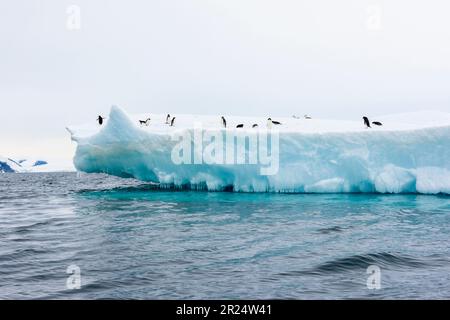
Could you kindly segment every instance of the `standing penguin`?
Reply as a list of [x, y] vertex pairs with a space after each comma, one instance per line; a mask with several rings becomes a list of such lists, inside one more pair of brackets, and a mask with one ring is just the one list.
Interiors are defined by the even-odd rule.
[[223, 115], [221, 118], [222, 119], [222, 123], [224, 127], [225, 129], [227, 125], [226, 119], [225, 119]]
[[170, 114], [167, 114], [166, 119], [166, 120], [165, 124], [169, 124], [170, 116]]
[[369, 119], [365, 116], [363, 117], [364, 123], [364, 124], [366, 127], [367, 128], [371, 128]]
[[174, 122], [176, 118], [177, 117], [173, 117], [171, 121], [170, 126], [173, 127], [174, 126]]
[[97, 119], [97, 120], [100, 126], [101, 125], [103, 124], [103, 120], [106, 119], [100, 115], [99, 115]]

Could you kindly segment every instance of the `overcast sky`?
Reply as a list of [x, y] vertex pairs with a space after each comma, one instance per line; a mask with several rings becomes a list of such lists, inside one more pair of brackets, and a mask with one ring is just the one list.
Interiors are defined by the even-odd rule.
[[193, 113], [286, 116], [309, 113], [316, 117], [351, 119], [360, 119], [362, 114], [372, 115], [428, 109], [450, 111], [450, 2], [446, 0], [340, 0], [128, 0], [15, 0], [0, 2], [0, 154], [4, 156], [71, 153], [72, 148], [64, 129], [65, 125], [96, 121], [97, 114], [106, 114], [113, 103], [131, 112], [166, 113]]

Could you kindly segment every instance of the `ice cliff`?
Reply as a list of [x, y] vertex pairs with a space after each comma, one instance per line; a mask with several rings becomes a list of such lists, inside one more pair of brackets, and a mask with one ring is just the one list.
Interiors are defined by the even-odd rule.
[[[130, 177], [159, 184], [163, 188], [181, 188], [217, 191], [269, 192], [330, 193], [356, 192], [450, 194], [450, 113], [419, 113], [377, 118], [384, 126], [365, 129], [360, 121], [342, 121], [311, 119], [276, 118], [283, 124], [269, 131], [271, 138], [261, 139], [262, 134], [266, 134], [266, 118], [232, 117], [227, 115], [227, 129], [222, 128], [220, 116], [176, 115], [174, 128], [165, 123], [166, 115], [144, 115], [130, 116], [118, 107], [112, 107], [104, 125], [71, 126], [67, 128], [78, 145], [74, 159], [77, 170], [89, 173], [100, 172], [123, 177]], [[234, 150], [234, 163], [215, 161], [214, 156], [226, 157], [227, 146], [219, 144], [213, 145], [221, 149], [210, 154], [213, 160], [206, 161], [205, 151], [220, 135], [234, 141], [245, 141]], [[267, 175], [262, 174], [261, 168], [270, 164], [259, 162], [262, 150], [268, 156], [272, 150], [277, 152], [275, 171]], [[178, 153], [181, 138], [189, 139], [190, 148]], [[137, 120], [151, 118], [148, 126], [140, 126]], [[196, 135], [200, 126], [202, 134], [200, 147]], [[251, 149], [252, 141], [256, 136], [257, 144], [261, 148]], [[239, 164], [239, 157], [252, 160]], [[236, 129], [236, 124], [244, 124], [244, 129]], [[252, 124], [258, 124], [258, 128], [252, 128]]]

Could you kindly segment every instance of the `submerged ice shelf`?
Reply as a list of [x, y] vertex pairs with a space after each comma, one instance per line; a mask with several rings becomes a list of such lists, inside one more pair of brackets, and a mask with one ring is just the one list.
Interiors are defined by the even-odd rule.
[[[221, 128], [220, 116], [176, 115], [175, 128], [165, 124], [165, 115], [146, 115], [129, 116], [118, 107], [113, 106], [104, 126], [72, 126], [67, 128], [78, 145], [74, 159], [76, 170], [91, 173], [102, 173], [154, 182], [165, 188], [184, 188], [217, 191], [228, 190], [248, 192], [291, 192], [320, 193], [337, 192], [424, 193], [428, 194], [445, 193], [450, 194], [450, 113], [420, 113], [376, 118], [385, 125], [371, 129], [365, 129], [361, 122], [311, 119], [277, 118], [280, 123], [276, 173], [271, 175], [261, 175], [261, 163], [245, 164], [200, 163], [180, 164], [173, 161], [173, 152], [179, 142], [173, 136], [191, 137], [194, 141], [196, 127], [201, 124], [203, 133], [220, 134], [239, 137], [253, 137], [264, 131], [266, 120], [262, 118], [227, 117], [228, 129]], [[242, 152], [235, 150], [235, 156], [252, 156], [251, 144], [247, 141]], [[210, 143], [205, 139], [201, 150], [192, 145], [192, 160]], [[145, 119], [149, 116], [151, 120], [149, 126], [138, 126], [138, 119]], [[234, 129], [238, 123], [244, 124], [244, 129]], [[251, 129], [253, 123], [258, 123], [260, 129]]]

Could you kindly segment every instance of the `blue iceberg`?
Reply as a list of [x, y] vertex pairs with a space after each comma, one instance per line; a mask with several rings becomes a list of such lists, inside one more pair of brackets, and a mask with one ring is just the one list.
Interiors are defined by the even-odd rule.
[[[166, 115], [141, 115], [129, 116], [119, 107], [112, 107], [104, 126], [81, 126], [67, 128], [77, 145], [74, 163], [77, 170], [89, 173], [105, 173], [122, 177], [130, 177], [156, 184], [161, 188], [188, 189], [216, 191], [308, 193], [422, 193], [427, 194], [450, 193], [450, 115], [445, 113], [436, 115], [431, 113], [424, 119], [424, 114], [392, 116], [377, 119], [383, 122], [383, 127], [368, 129], [363, 127], [362, 122], [288, 118], [277, 118], [282, 124], [276, 132], [277, 154], [276, 173], [261, 174], [261, 162], [235, 163], [225, 163], [210, 161], [195, 161], [196, 156], [205, 151], [205, 139], [199, 151], [195, 144], [196, 126], [202, 125], [202, 133], [207, 136], [223, 134], [235, 141], [242, 138], [243, 144], [236, 149], [233, 157], [253, 158], [255, 150], [251, 150], [252, 139], [260, 137], [260, 132], [265, 131], [266, 118], [226, 117], [230, 127], [222, 128], [220, 117], [188, 115], [177, 115], [174, 128], [165, 123]], [[182, 151], [184, 156], [189, 152], [187, 159], [192, 155], [193, 162], [174, 161], [174, 152], [181, 142], [173, 137], [188, 137], [192, 149]], [[139, 125], [138, 119], [146, 119], [151, 118], [149, 125]], [[245, 125], [243, 129], [234, 128], [237, 123]], [[266, 141], [257, 140], [258, 146], [265, 145]], [[219, 150], [227, 150], [223, 145], [218, 145]], [[252, 128], [252, 123], [257, 123], [259, 128]]]

